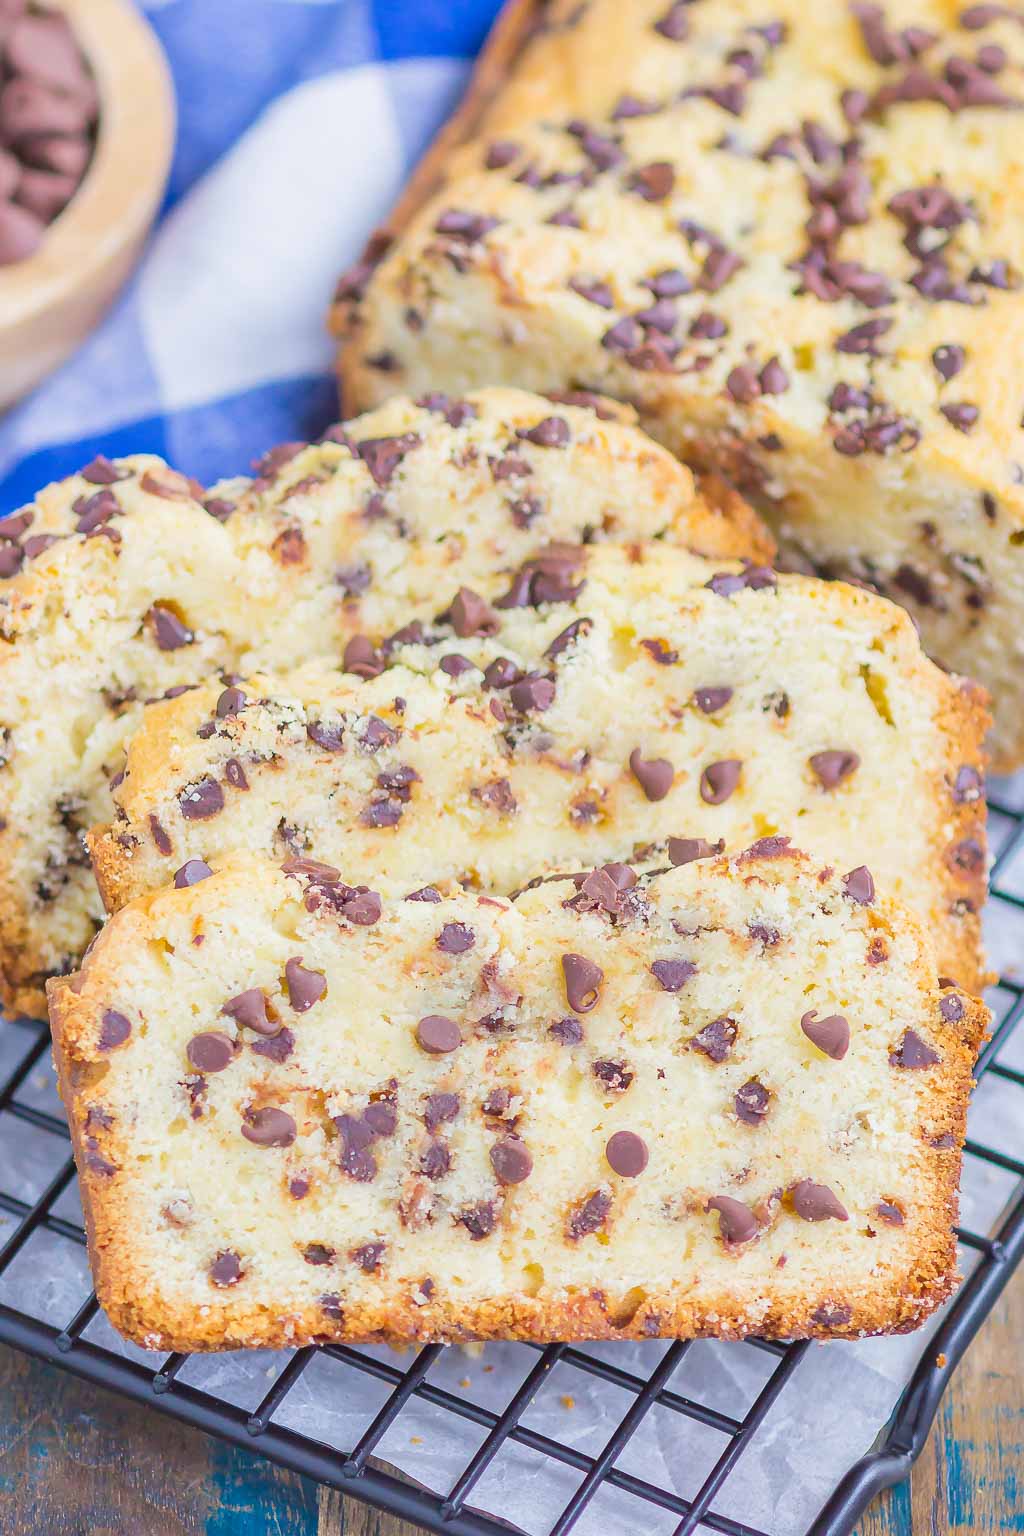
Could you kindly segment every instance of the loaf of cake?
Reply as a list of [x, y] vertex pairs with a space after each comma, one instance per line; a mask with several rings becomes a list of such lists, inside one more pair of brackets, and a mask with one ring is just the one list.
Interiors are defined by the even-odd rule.
[[489, 575], [476, 592], [451, 582], [437, 591], [434, 621], [350, 641], [341, 672], [316, 664], [289, 676], [257, 675], [213, 682], [146, 708], [113, 791], [114, 819], [89, 838], [97, 879], [109, 909], [233, 850], [258, 850], [279, 859], [317, 857], [343, 868], [348, 879], [403, 894], [437, 880], [505, 896], [546, 870], [584, 868], [607, 860], [662, 859], [669, 833], [739, 849], [757, 837], [785, 836], [843, 870], [866, 865], [881, 886], [917, 908], [934, 934], [940, 968], [974, 991], [985, 982], [978, 930], [986, 863], [981, 739], [988, 719], [975, 691], [943, 673], [924, 657], [907, 614], [881, 597], [842, 584], [713, 562], [659, 544], [629, 551], [606, 545], [553, 551], [512, 578]]
[[691, 473], [629, 425], [592, 410], [498, 389], [461, 400], [398, 401], [330, 433], [318, 444], [289, 443], [270, 452], [257, 466], [257, 476], [205, 490], [153, 458], [99, 459], [0, 524], [0, 878], [0, 974], [5, 1005], [34, 1014], [45, 1010], [44, 978], [73, 968], [102, 914], [82, 840], [83, 830], [113, 814], [107, 783], [123, 766], [123, 747], [147, 700], [237, 668], [290, 667], [317, 656], [338, 659], [352, 633], [434, 615], [438, 589], [518, 567], [533, 550], [550, 540], [667, 540], [709, 553], [770, 559], [772, 547], [756, 518], [733, 493], [697, 490]]
[[769, 839], [730, 859], [699, 858], [639, 880], [624, 864], [545, 883], [511, 903], [468, 892], [387, 899], [322, 863], [234, 857], [199, 882], [142, 896], [110, 919], [76, 976], [49, 983], [55, 1055], [75, 1145], [97, 1294], [113, 1323], [134, 1343], [163, 1350], [298, 1345], [322, 1340], [531, 1339], [857, 1335], [913, 1329], [950, 1290], [954, 1279], [956, 1188], [973, 1056], [987, 1017], [985, 1007], [937, 976], [924, 926], [905, 907]]
[[345, 399], [361, 409], [397, 389], [461, 391], [481, 382], [513, 382], [536, 390], [592, 389], [633, 402], [646, 429], [690, 462], [727, 473], [767, 516], [789, 557], [829, 575], [854, 575], [911, 608], [933, 657], [987, 685], [995, 699], [995, 758], [1002, 769], [1024, 761], [1024, 400], [1017, 363], [1024, 349], [1024, 13], [1019, 5], [917, 0], [755, 3], [751, 0], [554, 0], [543, 6], [517, 0], [538, 22], [471, 139], [442, 165], [443, 181], [392, 244], [380, 237], [339, 285], [336, 311]]

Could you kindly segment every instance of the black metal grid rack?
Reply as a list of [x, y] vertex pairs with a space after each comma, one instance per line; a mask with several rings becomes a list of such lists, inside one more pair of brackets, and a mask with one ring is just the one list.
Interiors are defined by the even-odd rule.
[[[153, 1365], [85, 1337], [99, 1310], [91, 1293], [70, 1317], [44, 1320], [0, 1301], [0, 1340], [239, 1445], [253, 1447], [273, 1461], [436, 1531], [457, 1536], [493, 1536], [514, 1528], [473, 1506], [481, 1481], [497, 1458], [514, 1447], [578, 1477], [575, 1488], [537, 1536], [568, 1536], [602, 1488], [633, 1497], [637, 1522], [619, 1526], [624, 1536], [657, 1510], [674, 1536], [705, 1530], [732, 1536], [771, 1536], [767, 1532], [715, 1507], [783, 1387], [799, 1376], [809, 1345], [751, 1341], [730, 1348], [761, 1351], [768, 1377], [743, 1413], [735, 1417], [672, 1388], [672, 1378], [692, 1345], [671, 1343], [647, 1378], [604, 1358], [564, 1345], [518, 1347], [528, 1368], [503, 1406], [487, 1406], [431, 1378], [442, 1346], [424, 1346], [410, 1365], [403, 1357], [342, 1346], [297, 1349], [257, 1405], [249, 1411], [181, 1378], [189, 1356], [169, 1355]], [[875, 1493], [905, 1477], [923, 1445], [944, 1387], [1024, 1252], [1024, 1159], [969, 1139], [968, 1157], [1006, 1180], [1002, 1219], [988, 1235], [962, 1228], [959, 1239], [974, 1267], [926, 1344], [911, 1381], [876, 1448], [849, 1470], [810, 1526], [807, 1536], [838, 1536], [849, 1531]], [[77, 1211], [68, 1216], [75, 1176], [65, 1125], [53, 1105], [41, 1108], [30, 1086], [48, 1057], [49, 1037], [41, 1025], [25, 1022], [6, 1026], [18, 1034], [14, 1065], [0, 1082], [0, 1127], [54, 1139], [59, 1165], [33, 1199], [10, 1192], [12, 1161], [0, 1148], [0, 1218], [14, 1218], [10, 1231], [0, 1225], [0, 1285], [34, 1238], [44, 1233], [79, 1266], [86, 1238]], [[354, 1445], [342, 1451], [279, 1423], [282, 1405], [318, 1354], [338, 1373], [374, 1378], [384, 1392], [381, 1406]], [[414, 1403], [473, 1425], [479, 1443], [445, 1493], [437, 1494], [370, 1464], [386, 1436]], [[531, 1428], [525, 1420], [557, 1365], [583, 1371], [625, 1409], [597, 1454]], [[654, 1407], [670, 1413], [682, 1458], [698, 1425], [717, 1432], [724, 1444], [691, 1498], [644, 1480], [618, 1463]], [[990, 803], [995, 858], [992, 903], [1018, 930], [1024, 958], [1024, 785], [1019, 781]], [[995, 990], [996, 1024], [976, 1072], [1024, 1090], [1024, 1070], [1004, 1060], [1024, 1011], [1024, 982], [1004, 974]]]

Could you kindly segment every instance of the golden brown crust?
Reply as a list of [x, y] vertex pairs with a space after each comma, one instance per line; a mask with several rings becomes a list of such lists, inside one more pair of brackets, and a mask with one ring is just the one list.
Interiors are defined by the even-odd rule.
[[[989, 1017], [984, 1005], [955, 990], [936, 991], [924, 928], [908, 913], [881, 897], [868, 912], [845, 905], [844, 923], [883, 937], [904, 975], [929, 1001], [927, 1030], [944, 1063], [925, 1074], [895, 1071], [890, 1075], [897, 1088], [919, 1094], [912, 1173], [898, 1160], [885, 1175], [885, 1198], [903, 1197], [902, 1180], [914, 1180], [904, 1202], [914, 1235], [905, 1263], [850, 1273], [846, 1259], [823, 1296], [820, 1280], [803, 1284], [790, 1268], [778, 1270], [778, 1285], [759, 1274], [755, 1293], [736, 1291], [731, 1263], [742, 1264], [742, 1256], [707, 1263], [716, 1278], [703, 1294], [700, 1283], [682, 1292], [651, 1280], [624, 1293], [608, 1283], [579, 1285], [563, 1296], [495, 1292], [485, 1299], [447, 1297], [442, 1288], [411, 1298], [385, 1283], [386, 1301], [358, 1292], [325, 1309], [320, 1303], [281, 1303], [262, 1293], [247, 1300], [245, 1286], [185, 1296], [162, 1290], [136, 1255], [150, 1247], [145, 1215], [131, 1194], [119, 1195], [119, 1180], [132, 1166], [133, 1138], [97, 1110], [104, 1102], [128, 1103], [111, 1084], [124, 1065], [117, 1053], [96, 1051], [103, 1004], [114, 994], [134, 1010], [123, 989], [138, 949], [163, 935], [173, 907], [189, 929], [205, 923], [212, 942], [226, 888], [246, 902], [263, 883], [268, 894], [282, 879], [251, 860], [241, 860], [194, 889], [142, 898], [111, 921], [78, 976], [49, 983], [55, 1059], [72, 1130], [97, 1292], [108, 1315], [125, 1336], [144, 1346], [184, 1350], [239, 1347], [287, 1347], [324, 1341], [387, 1341], [689, 1337], [851, 1337], [911, 1330], [950, 1293], [954, 1281], [956, 1193], [972, 1062]], [[695, 900], [726, 878], [737, 887], [741, 907], [764, 892], [809, 880], [826, 893], [836, 884], [797, 853], [767, 861], [719, 860], [701, 866], [690, 889]], [[146, 1043], [126, 1047], [156, 1059], [161, 1024], [152, 1019]], [[902, 1019], [922, 1017], [907, 991], [896, 990]], [[540, 897], [536, 912], [545, 924], [558, 905]], [[797, 1221], [786, 1243], [820, 1232]], [[879, 987], [879, 971], [867, 971], [869, 987]], [[610, 975], [614, 955], [610, 949], [601, 954]], [[343, 1181], [333, 1200], [345, 1200]]]

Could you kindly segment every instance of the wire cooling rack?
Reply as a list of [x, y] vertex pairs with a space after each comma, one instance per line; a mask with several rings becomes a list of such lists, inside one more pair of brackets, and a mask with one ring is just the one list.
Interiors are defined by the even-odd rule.
[[[236, 1444], [255, 1448], [271, 1460], [430, 1529], [453, 1536], [493, 1536], [516, 1528], [473, 1506], [486, 1476], [513, 1450], [533, 1453], [535, 1465], [576, 1482], [571, 1494], [533, 1536], [567, 1536], [601, 1494], [614, 1490], [632, 1500], [633, 1515], [603, 1527], [624, 1532], [651, 1528], [655, 1509], [673, 1536], [708, 1530], [731, 1536], [773, 1536], [721, 1507], [737, 1464], [751, 1448], [783, 1387], [808, 1381], [807, 1344], [752, 1341], [727, 1348], [760, 1352], [764, 1382], [740, 1414], [732, 1415], [671, 1384], [692, 1345], [672, 1342], [647, 1377], [610, 1358], [567, 1346], [501, 1346], [518, 1352], [521, 1369], [507, 1400], [484, 1404], [455, 1386], [454, 1372], [440, 1370], [442, 1346], [423, 1347], [413, 1359], [386, 1351], [334, 1346], [296, 1350], [258, 1402], [241, 1406], [226, 1393], [187, 1381], [189, 1356], [150, 1357], [117, 1343], [88, 1288], [85, 1241], [67, 1132], [47, 1076], [49, 1038], [43, 1026], [20, 1020], [0, 1028], [0, 1340]], [[1015, 980], [1013, 957], [1024, 959], [1024, 780], [1016, 780], [990, 800], [994, 861], [990, 910], [996, 958], [1005, 965], [993, 998], [997, 1024], [977, 1064], [982, 1093], [998, 1085], [1003, 1125], [1020, 1125], [1019, 1157], [988, 1144], [991, 1115], [984, 1104], [985, 1137], [967, 1140], [966, 1167], [996, 1186], [1001, 1215], [989, 1233], [961, 1228], [962, 1264], [969, 1276], [922, 1349], [916, 1369], [876, 1448], [850, 1468], [809, 1527], [807, 1536], [838, 1536], [849, 1531], [875, 1493], [905, 1477], [926, 1438], [944, 1386], [1024, 1253], [1024, 1096], [1024, 1029], [1014, 1036], [1024, 1011], [1024, 976]], [[451, 1415], [473, 1430], [474, 1448], [444, 1493], [435, 1493], [370, 1464], [390, 1433], [417, 1410], [429, 1410], [440, 1427]], [[310, 1370], [329, 1373], [335, 1394], [374, 1381], [380, 1405], [347, 1449], [339, 1449], [281, 1423], [286, 1401]], [[596, 1452], [530, 1427], [530, 1411], [552, 1387], [556, 1367], [585, 1373], [593, 1390], [608, 1396], [614, 1428]], [[700, 1486], [689, 1498], [629, 1471], [627, 1449], [654, 1410], [669, 1415], [672, 1453], [683, 1461], [712, 1430], [716, 1452]], [[18, 1306], [3, 1299], [17, 1270], [22, 1271]], [[76, 1279], [83, 1299], [68, 1307]], [[33, 1300], [24, 1300], [27, 1273]]]

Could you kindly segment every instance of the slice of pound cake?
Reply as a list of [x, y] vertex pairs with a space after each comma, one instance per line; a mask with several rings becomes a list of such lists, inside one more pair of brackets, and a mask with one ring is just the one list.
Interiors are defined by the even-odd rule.
[[509, 382], [544, 391], [587, 387], [631, 401], [650, 432], [692, 462], [726, 472], [763, 509], [788, 550], [828, 572], [863, 578], [913, 610], [931, 655], [988, 685], [996, 701], [996, 751], [1002, 767], [1024, 762], [1024, 400], [1018, 362], [1024, 348], [1024, 12], [1019, 5], [913, 0], [754, 3], [750, 0], [558, 0], [532, 6], [538, 22], [469, 144], [439, 165], [441, 183], [388, 250], [383, 238], [340, 284], [336, 311], [345, 399], [361, 408], [391, 392]]
[[235, 849], [326, 859], [354, 878], [402, 894], [437, 880], [505, 896], [544, 870], [582, 868], [610, 860], [662, 855], [669, 832], [737, 849], [762, 836], [786, 836], [842, 869], [862, 866], [928, 920], [943, 972], [976, 991], [985, 977], [978, 936], [986, 857], [981, 740], [987, 718], [977, 693], [926, 660], [907, 614], [882, 598], [849, 586], [704, 560], [677, 549], [557, 548], [531, 561], [512, 579], [491, 576], [475, 591], [452, 580], [437, 590], [433, 620], [349, 642], [344, 673], [311, 666], [290, 676], [254, 675], [206, 685], [146, 709], [113, 792], [115, 818], [89, 839], [97, 876], [109, 909]]
[[511, 903], [467, 893], [388, 899], [308, 859], [277, 865], [240, 855], [197, 884], [142, 896], [109, 921], [76, 976], [49, 984], [55, 1053], [75, 1143], [97, 1294], [126, 1337], [151, 1348], [289, 1347], [318, 1340], [740, 1336], [847, 1336], [912, 1329], [949, 1293], [954, 1280], [956, 1189], [973, 1055], [988, 1015], [982, 1004], [938, 981], [924, 925], [895, 901], [865, 894], [859, 878], [770, 843], [639, 879], [623, 864], [547, 882]]
[[509, 391], [488, 391], [456, 403], [435, 396], [420, 406], [403, 400], [330, 432], [318, 445], [290, 443], [266, 455], [255, 478], [205, 490], [151, 457], [96, 461], [0, 524], [0, 872], [0, 972], [6, 1005], [39, 1013], [46, 974], [71, 969], [94, 932], [101, 912], [82, 842], [82, 831], [112, 814], [107, 785], [145, 702], [225, 669], [295, 665], [317, 656], [338, 657], [349, 635], [369, 625], [393, 628], [413, 615], [432, 616], [439, 585], [517, 567], [540, 542], [664, 538], [710, 553], [770, 558], [771, 548], [756, 519], [734, 495], [698, 492], [691, 474], [630, 426], [588, 410]]

